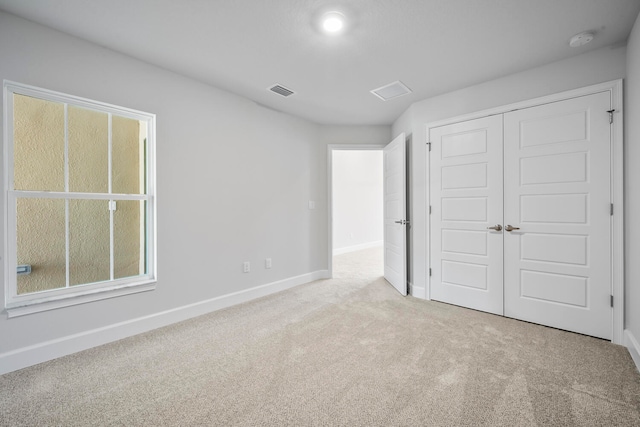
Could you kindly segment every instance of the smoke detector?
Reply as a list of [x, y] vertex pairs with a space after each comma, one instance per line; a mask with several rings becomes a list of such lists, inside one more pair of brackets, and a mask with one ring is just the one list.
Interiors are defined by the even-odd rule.
[[578, 47], [586, 44], [593, 40], [594, 37], [594, 33], [590, 32], [583, 32], [576, 35], [575, 35], [570, 39], [569, 44], [572, 47]]

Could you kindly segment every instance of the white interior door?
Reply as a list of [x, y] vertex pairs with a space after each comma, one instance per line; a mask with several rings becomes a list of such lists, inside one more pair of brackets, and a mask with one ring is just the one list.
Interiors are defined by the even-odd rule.
[[503, 315], [503, 198], [502, 155], [503, 149], [502, 116], [498, 115], [430, 129], [431, 151], [430, 155], [431, 251], [431, 299]]
[[403, 295], [407, 296], [406, 264], [406, 180], [405, 165], [406, 161], [405, 135], [403, 132], [383, 149], [384, 201], [384, 278]]
[[609, 116], [610, 93], [604, 92], [512, 112], [505, 114], [505, 224], [520, 228], [513, 231], [505, 231], [505, 315], [515, 318], [608, 339], [612, 337], [612, 310], [610, 306], [611, 284], [610, 150], [611, 144]]

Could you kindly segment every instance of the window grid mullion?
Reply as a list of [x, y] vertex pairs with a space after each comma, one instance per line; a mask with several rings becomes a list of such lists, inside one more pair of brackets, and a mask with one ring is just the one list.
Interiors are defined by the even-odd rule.
[[145, 194], [118, 194], [114, 193], [110, 194], [106, 193], [79, 193], [81, 192], [72, 193], [41, 191], [9, 190], [9, 192], [20, 198], [35, 198], [58, 199], [67, 199], [71, 200], [75, 199], [92, 200], [126, 200], [135, 201], [150, 200], [149, 196]]
[[65, 205], [65, 287], [68, 288], [70, 287], [70, 224], [69, 199], [64, 199]]
[[69, 121], [68, 110], [68, 105], [66, 102], [64, 105], [64, 191], [68, 193], [69, 191], [69, 134], [68, 125]]
[[116, 201], [109, 201], [110, 227], [110, 280], [114, 280], [114, 214], [113, 205]]
[[[115, 201], [109, 199], [109, 210], [110, 232], [110, 280], [114, 280], [114, 208]], [[112, 163], [113, 159], [112, 154], [112, 114], [108, 112], [108, 193], [112, 194]]]
[[108, 112], [108, 193], [111, 194], [112, 192], [112, 114]]
[[[70, 288], [70, 224], [69, 203], [69, 199], [65, 199], [65, 287]], [[64, 102], [64, 185], [65, 193], [69, 193], [69, 133], [68, 126], [69, 122], [68, 117], [68, 104]]]

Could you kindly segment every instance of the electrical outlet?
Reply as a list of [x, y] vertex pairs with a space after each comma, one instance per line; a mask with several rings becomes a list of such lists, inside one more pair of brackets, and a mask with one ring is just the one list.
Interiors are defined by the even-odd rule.
[[250, 263], [251, 262], [247, 261], [243, 263], [243, 272], [246, 273], [250, 272]]
[[271, 269], [272, 267], [272, 259], [270, 258], [266, 258], [265, 261], [265, 268], [267, 269]]

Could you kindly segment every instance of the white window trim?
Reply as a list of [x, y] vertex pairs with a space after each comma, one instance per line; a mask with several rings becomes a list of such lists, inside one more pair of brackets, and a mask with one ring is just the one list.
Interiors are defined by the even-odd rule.
[[[4, 227], [5, 307], [8, 318], [146, 291], [155, 289], [157, 280], [156, 207], [155, 187], [156, 183], [155, 158], [155, 115], [139, 111], [9, 81], [3, 81], [4, 127], [4, 142], [3, 146], [4, 168]], [[147, 194], [111, 194], [111, 173], [108, 182], [108, 193], [75, 193], [40, 191], [13, 191], [13, 94], [25, 95], [49, 101], [65, 104], [65, 119], [68, 104], [107, 113], [110, 125], [112, 115], [134, 119], [147, 123], [146, 166]], [[16, 249], [16, 201], [18, 193], [21, 198], [76, 199], [103, 200], [145, 200], [147, 204], [146, 220], [147, 251], [146, 255], [148, 274], [113, 280], [113, 272], [110, 273], [111, 280], [102, 282], [63, 288], [23, 295], [17, 295], [17, 285], [15, 273], [17, 268]], [[67, 147], [65, 141], [65, 187], [68, 181]], [[111, 127], [109, 126], [109, 147], [111, 147]], [[113, 251], [110, 256], [113, 265]], [[110, 222], [114, 221], [110, 212]], [[112, 166], [109, 160], [109, 172]]]

